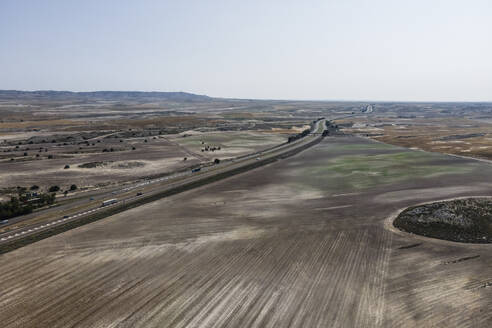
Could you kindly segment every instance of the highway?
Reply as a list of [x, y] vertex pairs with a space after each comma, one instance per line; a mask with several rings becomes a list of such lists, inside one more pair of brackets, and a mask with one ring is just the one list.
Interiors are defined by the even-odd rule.
[[[122, 188], [108, 190], [97, 195], [97, 199], [93, 196], [94, 200], [87, 202], [88, 195], [82, 199], [67, 200], [64, 204], [56, 208], [45, 210], [59, 216], [53, 218], [8, 231], [0, 234], [0, 245], [9, 244], [27, 237], [32, 236], [69, 223], [89, 217], [106, 210], [109, 217], [110, 209], [124, 208], [133, 203], [143, 203], [147, 197], [150, 201], [158, 195], [188, 186], [191, 190], [193, 184], [209, 181], [214, 177], [223, 178], [228, 173], [234, 174], [243, 168], [247, 170], [267, 164], [278, 158], [293, 152], [299, 151], [316, 143], [322, 139], [322, 133], [326, 128], [326, 120], [322, 119], [315, 122], [309, 134], [303, 138], [258, 152], [237, 158], [225, 160], [218, 164], [201, 167], [200, 171], [194, 173], [190, 170], [185, 172], [176, 173], [172, 175], [136, 183]], [[60, 216], [60, 211], [72, 208], [80, 208], [75, 212]], [[118, 202], [105, 206], [101, 206], [102, 201], [116, 198]]]

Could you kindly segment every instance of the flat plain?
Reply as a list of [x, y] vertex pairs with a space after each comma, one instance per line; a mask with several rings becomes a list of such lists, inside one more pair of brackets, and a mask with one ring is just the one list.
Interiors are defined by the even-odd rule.
[[3, 327], [348, 327], [490, 327], [492, 323], [492, 258], [491, 245], [460, 244], [403, 233], [392, 228], [391, 218], [403, 208], [419, 203], [456, 197], [490, 195], [492, 168], [487, 163], [386, 145], [354, 136], [326, 137], [323, 142], [295, 156], [243, 174], [148, 204], [44, 240], [0, 256], [0, 321]]

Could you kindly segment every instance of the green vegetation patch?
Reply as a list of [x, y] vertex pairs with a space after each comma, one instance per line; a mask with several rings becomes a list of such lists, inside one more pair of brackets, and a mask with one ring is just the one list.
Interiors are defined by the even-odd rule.
[[492, 200], [488, 199], [475, 198], [468, 198], [422, 205], [408, 208], [397, 217], [394, 222], [394, 226], [404, 231], [435, 238], [460, 242], [477, 243], [492, 243]]
[[[272, 134], [263, 134], [241, 133], [213, 133], [209, 134], [197, 135], [177, 138], [176, 140], [180, 145], [191, 147], [201, 147], [207, 145], [212, 145], [224, 147], [250, 147], [270, 144], [281, 143], [285, 141], [285, 138]], [[203, 140], [204, 144], [201, 144]]]
[[419, 178], [425, 178], [448, 174], [458, 174], [470, 172], [473, 168], [471, 165], [454, 165], [432, 164], [432, 160], [442, 159], [441, 155], [430, 154], [422, 152], [416, 152], [407, 151], [384, 154], [366, 155], [348, 155], [340, 156], [323, 163], [305, 168], [303, 170], [302, 176], [309, 180], [317, 179], [314, 183], [318, 184], [322, 182], [329, 183], [329, 185], [338, 189], [364, 189]]
[[372, 150], [379, 150], [383, 149], [384, 150], [399, 149], [399, 148], [392, 145], [376, 142], [367, 142], [369, 143], [365, 143], [335, 144], [331, 144], [330, 147], [331, 150], [340, 151], [346, 150], [349, 151]]

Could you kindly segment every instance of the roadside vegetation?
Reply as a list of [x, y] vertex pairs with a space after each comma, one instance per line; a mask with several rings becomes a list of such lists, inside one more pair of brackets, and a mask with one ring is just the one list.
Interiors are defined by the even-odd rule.
[[12, 196], [10, 200], [5, 202], [0, 202], [0, 218], [3, 220], [9, 219], [14, 217], [31, 213], [34, 209], [42, 207], [48, 205], [54, 204], [55, 200], [55, 193], [43, 193], [29, 192], [24, 188], [18, 188], [18, 196]]

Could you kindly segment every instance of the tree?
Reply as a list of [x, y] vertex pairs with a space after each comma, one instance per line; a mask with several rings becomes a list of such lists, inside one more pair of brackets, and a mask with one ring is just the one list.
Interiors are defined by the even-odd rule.
[[214, 161], [215, 164], [219, 164], [220, 163], [220, 159], [216, 158]]
[[74, 184], [73, 183], [70, 187], [70, 191], [74, 191], [77, 190], [77, 186]]
[[52, 186], [47, 190], [50, 192], [56, 192], [60, 190], [60, 187], [56, 185]]
[[64, 166], [64, 169], [69, 169], [70, 168], [70, 164], [69, 166], [68, 164]]
[[37, 185], [32, 185], [30, 188], [30, 190], [38, 190], [39, 188], [39, 186]]

